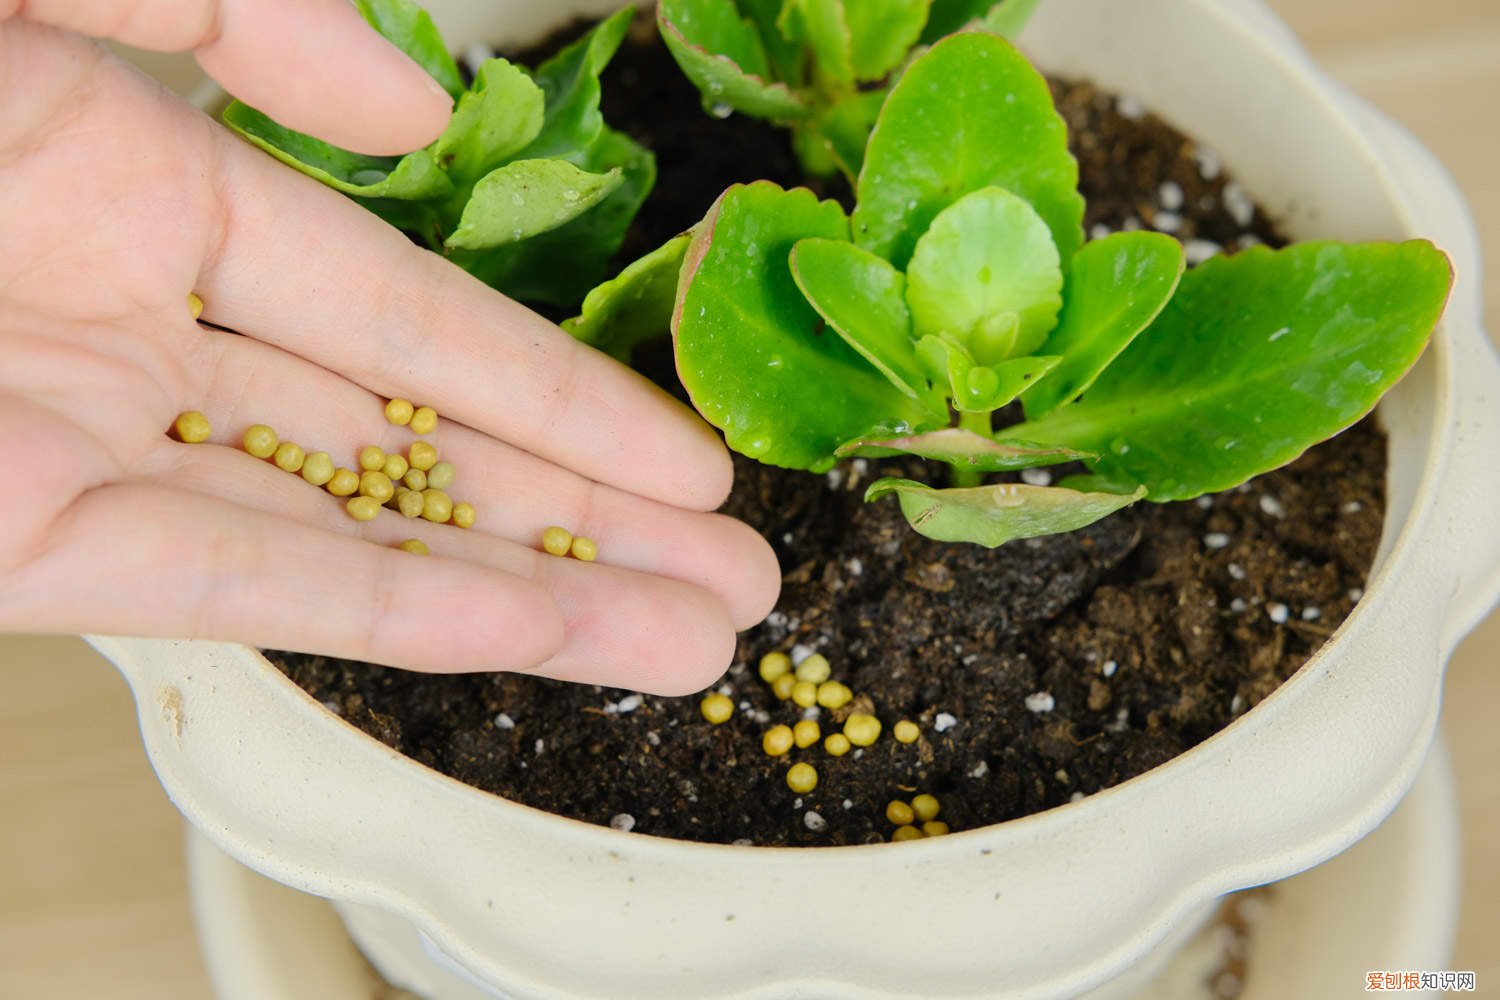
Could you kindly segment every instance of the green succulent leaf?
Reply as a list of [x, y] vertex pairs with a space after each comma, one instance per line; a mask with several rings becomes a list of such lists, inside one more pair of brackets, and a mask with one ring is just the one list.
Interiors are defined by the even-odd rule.
[[783, 36], [777, 24], [784, 5], [784, 0], [735, 0], [735, 4], [743, 16], [753, 23], [758, 32], [769, 62], [771, 79], [793, 84], [801, 80], [801, 48]]
[[861, 81], [879, 81], [901, 64], [918, 40], [927, 21], [932, 0], [857, 0], [846, 5], [847, 24], [851, 41], [850, 55], [854, 76]]
[[545, 111], [544, 93], [523, 70], [503, 59], [490, 59], [480, 67], [471, 90], [461, 96], [448, 126], [432, 147], [432, 153], [453, 179], [476, 181], [517, 154], [537, 137], [543, 126]]
[[811, 173], [822, 177], [841, 171], [853, 184], [861, 168], [866, 144], [885, 97], [883, 90], [871, 90], [848, 95], [824, 110], [814, 119], [804, 119], [798, 125], [794, 140], [800, 162]]
[[410, 0], [356, 0], [356, 5], [363, 18], [384, 37], [411, 58], [434, 78], [452, 97], [457, 98], [465, 89], [459, 72], [446, 44], [426, 11]]
[[1017, 38], [1033, 16], [1041, 0], [1000, 0], [983, 16], [982, 21], [985, 29], [1013, 41]]
[[943, 335], [963, 345], [978, 364], [991, 365], [1032, 352], [1044, 342], [1061, 308], [1063, 279], [1058, 254], [1046, 223], [1026, 201], [998, 187], [988, 187], [971, 192], [938, 214], [916, 244], [907, 271], [907, 299], [918, 335]]
[[985, 187], [1001, 187], [1027, 201], [1048, 225], [1060, 259], [1065, 265], [1082, 242], [1083, 200], [1077, 191], [1078, 167], [1068, 150], [1066, 125], [1055, 110], [1046, 81], [1011, 44], [994, 35], [971, 31], [945, 38], [911, 64], [888, 95], [871, 135], [857, 186], [858, 204], [853, 217], [855, 242], [904, 269], [919, 239], [942, 211], [966, 195]]
[[1062, 360], [1055, 356], [1028, 356], [1008, 360], [992, 366], [978, 365], [963, 346], [941, 336], [925, 335], [918, 340], [916, 354], [930, 378], [948, 385], [948, 394], [954, 408], [961, 412], [987, 414], [1005, 406], [1050, 372]]
[[1083, 460], [1093, 456], [1063, 447], [1008, 440], [998, 440], [961, 428], [947, 428], [922, 434], [891, 438], [865, 438], [845, 443], [837, 451], [837, 458], [860, 457], [885, 457], [901, 454], [909, 454], [981, 472], [1010, 471]]
[[526, 240], [481, 251], [453, 250], [449, 258], [486, 283], [521, 301], [566, 306], [575, 305], [603, 277], [609, 261], [619, 249], [631, 221], [656, 180], [655, 157], [628, 136], [606, 128], [583, 157], [582, 168], [590, 173], [603, 174], [619, 170], [624, 181], [597, 206], [562, 226]]
[[852, 59], [852, 40], [843, 0], [786, 0], [777, 23], [782, 35], [792, 43], [804, 46], [811, 55], [814, 80], [837, 90], [852, 88], [855, 74]]
[[1017, 436], [1100, 453], [1090, 469], [1111, 481], [1141, 484], [1155, 501], [1177, 500], [1228, 488], [1292, 460], [1305, 449], [1356, 422], [1415, 363], [1443, 309], [1452, 278], [1447, 258], [1426, 241], [1351, 245], [1314, 241], [1274, 251], [1261, 247], [1209, 261], [1184, 275], [1173, 299], [1150, 326], [1097, 378], [1082, 400], [1012, 429]]
[[1027, 417], [1035, 419], [1078, 398], [1125, 348], [1152, 322], [1171, 298], [1184, 271], [1182, 246], [1168, 235], [1147, 232], [1117, 233], [1085, 245], [1071, 261], [1067, 281], [1067, 293], [1057, 327], [1045, 342], [1046, 351], [1064, 359], [1047, 377], [1022, 395]]
[[920, 38], [923, 44], [931, 44], [962, 29], [966, 26], [981, 19], [997, 4], [997, 0], [931, 0], [929, 14]]
[[561, 327], [576, 338], [628, 363], [630, 354], [636, 344], [669, 332], [681, 266], [692, 235], [685, 234], [674, 238], [652, 252], [628, 265], [618, 276], [594, 288], [583, 301], [580, 315], [564, 321]]
[[536, 139], [519, 154], [525, 158], [567, 157], [582, 166], [581, 159], [597, 140], [604, 129], [603, 117], [599, 109], [601, 90], [599, 78], [623, 41], [635, 12], [633, 8], [626, 7], [597, 25], [577, 41], [562, 50], [537, 68], [533, 78], [545, 95], [544, 124]]
[[875, 481], [866, 492], [867, 502], [895, 493], [905, 517], [914, 530], [926, 537], [945, 542], [971, 542], [990, 548], [1015, 540], [1077, 530], [1131, 504], [1146, 494], [1144, 487], [1127, 496], [1110, 493], [1084, 493], [1056, 487], [1004, 484], [965, 488], [937, 489], [910, 480], [886, 478]]
[[401, 157], [370, 156], [345, 150], [299, 132], [285, 128], [254, 108], [236, 101], [228, 106], [222, 116], [225, 123], [253, 144], [285, 163], [333, 188], [354, 197], [408, 200], [444, 197], [453, 189], [451, 183], [429, 150], [418, 150]]
[[849, 345], [907, 395], [921, 402], [938, 421], [948, 415], [943, 393], [934, 390], [917, 357], [911, 335], [911, 318], [904, 298], [906, 278], [884, 260], [841, 240], [810, 238], [799, 241], [793, 248], [789, 264], [798, 287], [823, 320]]
[[603, 174], [591, 174], [563, 160], [525, 159], [497, 168], [478, 182], [464, 208], [458, 228], [446, 240], [447, 247], [478, 250], [515, 242], [558, 228], [598, 204], [623, 183], [623, 173], [617, 169]]
[[798, 289], [789, 262], [792, 246], [806, 238], [848, 240], [848, 222], [836, 202], [821, 202], [805, 188], [786, 192], [768, 181], [728, 188], [699, 226], [683, 266], [673, 324], [679, 375], [700, 414], [723, 431], [731, 448], [768, 464], [821, 471], [831, 466], [836, 447], [881, 427], [900, 434], [924, 428], [929, 416], [918, 402], [899, 390], [823, 322]]
[[802, 99], [784, 83], [772, 80], [769, 59], [756, 27], [742, 19], [731, 0], [662, 0], [656, 11], [661, 36], [681, 69], [703, 94], [705, 106], [711, 109], [727, 108], [756, 117], [777, 120], [792, 120], [807, 114], [808, 108]]

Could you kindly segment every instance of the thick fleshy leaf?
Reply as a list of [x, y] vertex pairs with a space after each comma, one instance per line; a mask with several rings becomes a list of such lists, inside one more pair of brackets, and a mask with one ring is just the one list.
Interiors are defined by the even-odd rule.
[[918, 335], [944, 335], [964, 345], [977, 363], [988, 366], [1035, 351], [1055, 325], [1062, 300], [1063, 277], [1056, 248], [1047, 225], [1026, 201], [1000, 188], [988, 187], [970, 193], [939, 213], [917, 243], [907, 270], [907, 299]]
[[923, 429], [928, 415], [919, 403], [899, 390], [825, 325], [797, 288], [789, 263], [792, 247], [804, 238], [848, 239], [848, 224], [841, 208], [832, 201], [821, 202], [805, 188], [786, 192], [768, 181], [728, 188], [699, 227], [685, 261], [673, 321], [678, 373], [700, 414], [724, 431], [729, 447], [768, 464], [819, 471], [831, 466], [837, 446], [882, 426], [900, 434]]
[[846, 443], [837, 450], [837, 457], [887, 457], [900, 454], [909, 454], [980, 472], [1000, 472], [1083, 460], [1092, 456], [1059, 446], [1007, 440], [998, 440], [960, 428], [946, 428], [922, 434], [891, 438], [866, 438]]
[[582, 167], [582, 158], [597, 140], [605, 126], [599, 108], [601, 91], [599, 77], [622, 43], [634, 14], [634, 8], [626, 7], [597, 25], [579, 40], [568, 46], [537, 68], [533, 78], [545, 95], [544, 125], [534, 141], [518, 155], [525, 158], [567, 157]]
[[428, 149], [418, 150], [401, 157], [370, 156], [345, 150], [299, 132], [285, 128], [254, 108], [235, 100], [226, 108], [222, 116], [224, 123], [257, 146], [283, 162], [341, 192], [358, 197], [408, 200], [444, 197], [452, 190], [452, 185]]
[[432, 147], [432, 153], [453, 179], [472, 183], [504, 163], [534, 140], [543, 127], [545, 100], [543, 92], [523, 70], [503, 59], [490, 59], [481, 66], [470, 91], [461, 96], [448, 126]]
[[479, 181], [464, 208], [458, 228], [446, 240], [447, 247], [478, 250], [515, 242], [555, 229], [597, 205], [624, 181], [620, 170], [595, 175], [562, 160], [527, 159], [513, 162], [493, 171]]
[[1226, 489], [1283, 464], [1358, 420], [1417, 361], [1442, 310], [1452, 280], [1448, 258], [1425, 241], [1350, 245], [1314, 241], [1275, 251], [1261, 247], [1211, 260], [1184, 275], [1173, 298], [1154, 322], [1103, 372], [1080, 401], [1012, 429], [1015, 436], [1101, 453], [1090, 468], [1112, 481], [1142, 484], [1158, 502]]
[[911, 319], [905, 301], [905, 277], [887, 262], [842, 240], [806, 239], [796, 243], [789, 258], [793, 277], [809, 303], [832, 329], [903, 392], [920, 401], [939, 421], [948, 415], [943, 392], [933, 389], [916, 355], [911, 334]]
[[855, 77], [861, 81], [879, 81], [903, 61], [911, 47], [916, 44], [927, 21], [932, 0], [856, 0], [845, 5], [851, 45], [851, 62]]
[[920, 38], [922, 43], [931, 44], [962, 29], [967, 25], [983, 18], [996, 4], [997, 0], [931, 0], [929, 15]]
[[805, 115], [808, 109], [802, 98], [785, 84], [771, 79], [768, 58], [755, 28], [741, 19], [731, 0], [662, 0], [656, 11], [660, 34], [679, 66], [702, 94], [705, 106], [716, 112], [738, 111], [755, 117], [789, 121]]
[[628, 363], [630, 353], [636, 344], [669, 332], [681, 266], [692, 235], [684, 234], [669, 241], [654, 251], [628, 265], [618, 276], [594, 288], [584, 300], [580, 315], [564, 321], [561, 327], [576, 338]]
[[1067, 147], [1066, 125], [1055, 110], [1046, 81], [1010, 43], [994, 35], [970, 31], [943, 39], [910, 65], [888, 95], [871, 136], [857, 185], [858, 205], [853, 216], [855, 242], [904, 269], [918, 240], [942, 211], [970, 192], [991, 186], [1003, 188], [1027, 201], [1047, 224], [1064, 265], [1082, 243], [1083, 200], [1077, 191], [1078, 167]]
[[843, 0], [786, 0], [777, 23], [782, 35], [790, 41], [804, 47], [812, 56], [812, 74], [815, 81], [824, 87], [837, 91], [852, 87], [854, 83], [851, 35]]
[[453, 97], [457, 98], [465, 89], [460, 74], [448, 48], [426, 11], [410, 0], [356, 0], [356, 5], [364, 19], [384, 37], [410, 57], [425, 70]]
[[777, 24], [784, 5], [784, 0], [735, 0], [735, 5], [746, 19], [756, 27], [769, 62], [771, 79], [794, 85], [799, 84], [802, 68], [801, 48], [783, 36]]
[[908, 523], [923, 536], [944, 542], [972, 542], [992, 549], [1013, 540], [1067, 532], [1082, 528], [1139, 500], [1146, 492], [1143, 488], [1126, 497], [1111, 493], [1085, 493], [1054, 487], [1042, 487], [1019, 484], [1000, 484], [980, 487], [937, 489], [910, 480], [886, 478], [875, 481], [866, 492], [867, 502], [895, 493]]
[[1070, 261], [1064, 304], [1056, 328], [1044, 343], [1048, 353], [1062, 356], [1062, 363], [1022, 397], [1028, 418], [1035, 419], [1078, 398], [1147, 325], [1158, 315], [1174, 293], [1185, 267], [1181, 244], [1167, 235], [1145, 232], [1121, 232], [1085, 245]]
[[1062, 360], [1056, 356], [1028, 356], [1012, 359], [992, 366], [978, 365], [964, 347], [940, 336], [926, 335], [917, 340], [916, 352], [923, 369], [931, 378], [945, 384], [954, 409], [964, 412], [990, 413], [1010, 403], [1029, 387], [1047, 375]]
[[1041, 0], [1000, 0], [984, 15], [982, 22], [985, 29], [1013, 41], [1017, 38], [1030, 20]]
[[575, 308], [589, 290], [603, 278], [609, 261], [619, 249], [630, 223], [654, 184], [656, 176], [655, 157], [628, 136], [606, 128], [583, 158], [582, 168], [594, 174], [620, 170], [624, 181], [604, 200], [569, 223], [521, 242], [480, 251], [454, 250], [449, 259], [493, 287], [518, 300]]
[[798, 123], [793, 144], [803, 168], [815, 176], [827, 176], [839, 171], [853, 184], [862, 166], [866, 142], [885, 98], [883, 89], [847, 94], [831, 106], [824, 109], [814, 118], [807, 118]]

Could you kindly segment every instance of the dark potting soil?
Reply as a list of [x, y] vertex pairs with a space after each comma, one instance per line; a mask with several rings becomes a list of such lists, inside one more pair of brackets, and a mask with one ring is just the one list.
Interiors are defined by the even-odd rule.
[[[835, 845], [888, 840], [887, 802], [923, 791], [937, 796], [952, 830], [972, 829], [1064, 804], [1144, 772], [1201, 742], [1256, 704], [1306, 661], [1353, 608], [1374, 555], [1382, 524], [1385, 448], [1380, 432], [1367, 420], [1286, 467], [1224, 494], [1168, 505], [1141, 504], [1074, 534], [1013, 543], [996, 550], [931, 542], [908, 529], [894, 502], [862, 503], [862, 488], [876, 476], [931, 474], [903, 461], [854, 461], [818, 477], [737, 460], [736, 488], [725, 510], [762, 530], [781, 560], [785, 588], [769, 620], [741, 636], [735, 663], [718, 685], [737, 705], [733, 718], [718, 727], [703, 721], [698, 697], [662, 698], [506, 674], [434, 676], [292, 653], [271, 656], [293, 680], [347, 721], [425, 764], [485, 790], [563, 815], [660, 836], [766, 845]], [[1054, 85], [1074, 138], [1091, 234], [1150, 226], [1182, 238], [1192, 259], [1279, 237], [1211, 154], [1132, 103], [1080, 83]], [[764, 178], [799, 183], [785, 133], [745, 118], [713, 119], [650, 33], [632, 36], [606, 79], [606, 119], [657, 150], [662, 177], [622, 258], [628, 260], [697, 221], [727, 183]], [[839, 711], [814, 711], [826, 736], [853, 710], [877, 714], [885, 730], [875, 745], [835, 758], [817, 745], [772, 759], [760, 747], [765, 729], [804, 718], [804, 710], [777, 700], [755, 671], [759, 657], [771, 650], [823, 652], [857, 699]], [[796, 761], [810, 762], [820, 774], [816, 790], [800, 796], [787, 789], [785, 771]], [[921, 738], [906, 746], [889, 735], [901, 718], [918, 723]]]

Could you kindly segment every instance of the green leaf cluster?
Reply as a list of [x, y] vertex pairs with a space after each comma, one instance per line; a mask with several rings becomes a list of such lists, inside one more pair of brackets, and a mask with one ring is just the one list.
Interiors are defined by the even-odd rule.
[[[1350, 245], [1321, 241], [1218, 258], [1186, 273], [1181, 245], [1161, 233], [1123, 232], [1084, 244], [1076, 165], [1045, 81], [1005, 39], [984, 32], [963, 32], [938, 41], [909, 65], [884, 102], [866, 146], [853, 214], [802, 189], [787, 191], [767, 182], [730, 187], [697, 227], [593, 292], [572, 329], [615, 353], [670, 322], [680, 378], [696, 406], [736, 450], [770, 464], [819, 472], [845, 456], [907, 454], [950, 464], [955, 488], [937, 489], [904, 480], [879, 480], [866, 497], [896, 496], [913, 528], [929, 537], [988, 545], [1080, 527], [1137, 500], [1171, 501], [1231, 487], [1282, 464], [1361, 418], [1418, 358], [1441, 314], [1452, 279], [1447, 258], [1425, 241]], [[1091, 473], [1056, 486], [980, 485], [981, 474], [1082, 460]], [[997, 431], [994, 413], [1019, 399], [1025, 420]]]
[[1022, 29], [1039, 0], [661, 0], [657, 7], [658, 29], [679, 65], [703, 94], [705, 108], [720, 116], [738, 112], [791, 125], [798, 156], [808, 173], [822, 176], [841, 171], [852, 180], [860, 170], [867, 138], [893, 79], [919, 48], [973, 23], [1012, 38]]
[[633, 12], [624, 9], [532, 71], [500, 58], [486, 60], [467, 89], [450, 54], [429, 16], [410, 0], [357, 0], [358, 8], [369, 23], [421, 65], [456, 101], [449, 127], [430, 146], [399, 157], [368, 156], [347, 151], [282, 126], [250, 106], [234, 101], [223, 114], [226, 124], [275, 157], [347, 195], [505, 293], [529, 301], [572, 305], [599, 279], [656, 178], [654, 156], [629, 137], [606, 126], [600, 111], [600, 75], [625, 37]]

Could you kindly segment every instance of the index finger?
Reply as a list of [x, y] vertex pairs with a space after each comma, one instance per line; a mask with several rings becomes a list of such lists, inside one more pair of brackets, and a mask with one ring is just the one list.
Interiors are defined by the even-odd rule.
[[432, 253], [419, 248], [390, 226], [342, 196], [219, 132], [221, 239], [198, 282], [208, 319], [310, 360], [384, 396], [400, 396], [434, 406], [440, 413], [593, 479], [676, 506], [704, 510], [719, 506], [729, 489], [733, 472], [723, 444], [705, 422], [645, 379], [591, 348]]

